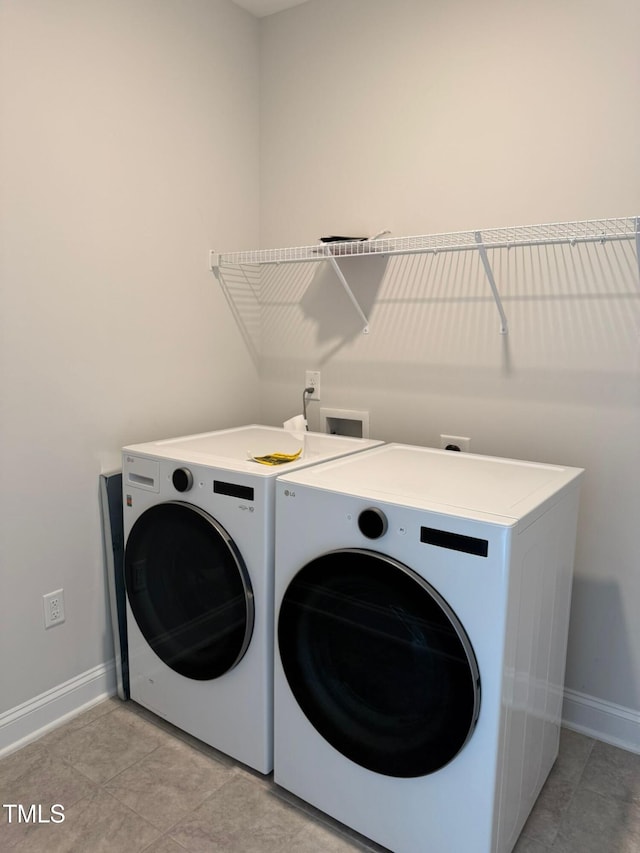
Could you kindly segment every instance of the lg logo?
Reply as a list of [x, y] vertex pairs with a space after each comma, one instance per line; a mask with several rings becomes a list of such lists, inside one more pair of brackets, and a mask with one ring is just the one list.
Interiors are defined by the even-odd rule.
[[287, 489], [284, 490], [284, 495], [287, 497], [294, 497], [294, 499], [296, 495], [295, 491]]
[[52, 804], [47, 813], [41, 804], [32, 804], [28, 806], [12, 803], [14, 804], [2, 804], [2, 808], [7, 810], [8, 816], [7, 822], [10, 824], [15, 822], [20, 823], [42, 824], [53, 823], [61, 823], [65, 821], [64, 806], [60, 804]]

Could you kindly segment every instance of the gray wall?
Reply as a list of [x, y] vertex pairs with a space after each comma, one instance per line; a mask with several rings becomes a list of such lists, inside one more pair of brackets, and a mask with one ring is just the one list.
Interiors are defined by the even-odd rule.
[[[258, 21], [226, 0], [153, 0], [29, 0], [23, 3], [0, 2], [0, 167], [1, 311], [0, 363], [1, 593], [4, 604], [0, 628], [0, 715], [113, 659], [105, 592], [98, 501], [98, 473], [119, 465], [119, 448], [127, 443], [249, 422], [258, 419], [258, 376], [227, 303], [208, 267], [208, 251], [217, 244], [237, 247], [258, 241]], [[66, 623], [44, 631], [42, 595], [62, 587], [65, 593]]]

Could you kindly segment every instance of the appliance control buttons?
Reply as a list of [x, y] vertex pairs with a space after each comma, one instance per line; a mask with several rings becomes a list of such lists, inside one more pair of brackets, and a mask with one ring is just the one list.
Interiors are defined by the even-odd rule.
[[189, 491], [193, 485], [193, 477], [191, 472], [186, 468], [179, 468], [174, 470], [172, 477], [173, 484], [177, 491], [182, 492]]
[[363, 535], [370, 539], [377, 539], [381, 537], [386, 533], [388, 525], [386, 516], [382, 511], [376, 508], [369, 508], [362, 511], [358, 518], [358, 526]]

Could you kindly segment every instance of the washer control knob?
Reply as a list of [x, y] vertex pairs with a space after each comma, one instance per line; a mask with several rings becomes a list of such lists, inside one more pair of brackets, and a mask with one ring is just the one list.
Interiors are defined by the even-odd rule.
[[358, 518], [358, 526], [363, 535], [370, 539], [377, 539], [381, 537], [386, 533], [388, 525], [386, 516], [382, 511], [376, 508], [369, 508], [362, 511]]
[[182, 492], [187, 492], [193, 487], [193, 477], [191, 472], [186, 468], [179, 468], [174, 470], [172, 477], [173, 484], [177, 491]]

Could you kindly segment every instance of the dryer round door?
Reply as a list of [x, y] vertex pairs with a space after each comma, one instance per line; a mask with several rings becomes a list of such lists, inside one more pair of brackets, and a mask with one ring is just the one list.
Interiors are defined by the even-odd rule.
[[366, 550], [346, 549], [327, 553], [304, 566], [291, 581], [282, 600], [278, 621], [279, 652], [287, 681], [303, 713], [324, 739], [349, 759], [370, 770], [393, 777], [416, 777], [434, 772], [450, 762], [472, 736], [480, 709], [480, 676], [471, 643], [453, 610], [430, 584], [406, 566], [386, 556]]
[[242, 658], [250, 641], [254, 619], [254, 600], [249, 576], [239, 551], [227, 532], [214, 518], [195, 506], [179, 502], [166, 502], [147, 509], [133, 525], [125, 547], [125, 583], [131, 610], [144, 637], [156, 654], [173, 670], [191, 679], [208, 680], [218, 677], [232, 669]]

